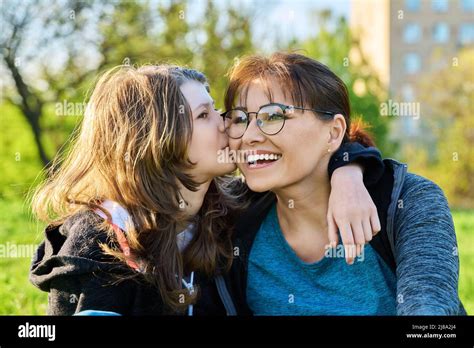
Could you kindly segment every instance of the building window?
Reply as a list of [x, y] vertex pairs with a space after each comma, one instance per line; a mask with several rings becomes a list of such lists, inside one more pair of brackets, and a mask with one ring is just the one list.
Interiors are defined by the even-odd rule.
[[471, 44], [474, 43], [474, 23], [464, 23], [460, 25], [459, 30], [459, 43], [463, 45]]
[[415, 99], [415, 94], [413, 86], [409, 84], [404, 84], [401, 90], [401, 94], [404, 102], [413, 102]]
[[418, 54], [414, 53], [409, 53], [405, 55], [404, 60], [404, 64], [405, 72], [408, 74], [412, 74], [416, 73], [420, 70], [421, 66], [421, 60]]
[[406, 0], [405, 2], [405, 6], [408, 11], [415, 12], [419, 10], [420, 8], [420, 0]]
[[445, 23], [436, 23], [433, 28], [433, 38], [434, 42], [439, 43], [444, 43], [448, 41], [449, 41], [449, 37], [450, 33], [449, 25]]
[[438, 12], [444, 12], [448, 11], [448, 7], [449, 3], [448, 0], [432, 0], [431, 4], [432, 6], [433, 11]]
[[403, 38], [406, 43], [415, 43], [421, 40], [422, 33], [420, 25], [411, 23], [405, 26], [403, 34]]
[[462, 10], [465, 11], [474, 11], [474, 0], [462, 0], [461, 2]]

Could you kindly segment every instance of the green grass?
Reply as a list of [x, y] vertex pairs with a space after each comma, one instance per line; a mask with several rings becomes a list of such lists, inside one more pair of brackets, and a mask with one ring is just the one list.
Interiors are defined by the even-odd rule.
[[[38, 315], [45, 314], [47, 303], [47, 294], [39, 290], [29, 283], [28, 278], [30, 258], [0, 258], [0, 315]], [[0, 200], [0, 244], [12, 243], [21, 244], [38, 244], [42, 241], [43, 226], [34, 222], [25, 203], [19, 199], [15, 200]], [[458, 239], [461, 269], [460, 276], [459, 293], [468, 313], [474, 313], [474, 210], [469, 211], [457, 211], [453, 213]]]
[[460, 259], [460, 271], [459, 294], [468, 314], [473, 315], [474, 313], [474, 210], [466, 210], [462, 211], [457, 211], [453, 212], [453, 217], [455, 224], [458, 244], [458, 248]]
[[[11, 257], [11, 252], [9, 252], [8, 257], [0, 257], [0, 315], [40, 315], [46, 313], [47, 301], [47, 293], [41, 291], [32, 285], [28, 280], [29, 270], [32, 255], [21, 255], [27, 257]], [[43, 226], [34, 222], [25, 203], [20, 200], [2, 200], [0, 203], [0, 245], [34, 245], [41, 243], [43, 237], [42, 232]]]

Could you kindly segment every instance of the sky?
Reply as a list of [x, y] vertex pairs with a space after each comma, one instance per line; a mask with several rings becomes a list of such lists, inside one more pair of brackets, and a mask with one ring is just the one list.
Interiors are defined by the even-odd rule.
[[292, 35], [300, 39], [305, 39], [317, 30], [317, 24], [311, 21], [310, 12], [330, 9], [334, 16], [337, 17], [343, 16], [347, 19], [349, 19], [350, 7], [350, 0], [277, 0], [271, 1], [275, 3], [272, 16], [283, 19], [287, 18], [289, 19], [284, 26], [283, 35]]
[[[288, 39], [293, 36], [300, 39], [304, 39], [313, 34], [317, 28], [317, 24], [311, 21], [311, 13], [318, 11], [329, 9], [337, 17], [344, 16], [348, 21], [350, 12], [350, 4], [351, 0], [240, 0], [244, 7], [251, 4], [257, 8], [257, 15], [259, 19], [254, 23], [255, 34], [257, 38], [261, 36], [265, 37], [265, 31], [274, 30], [275, 26], [278, 27], [278, 34], [283, 39]], [[225, 4], [226, 0], [217, 0], [216, 4]], [[264, 45], [266, 40], [260, 40]], [[268, 22], [264, 20], [268, 17]]]

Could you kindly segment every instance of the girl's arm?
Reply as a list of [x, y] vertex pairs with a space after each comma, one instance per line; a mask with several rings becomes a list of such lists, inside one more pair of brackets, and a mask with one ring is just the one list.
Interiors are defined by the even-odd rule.
[[337, 245], [339, 230], [344, 246], [352, 249], [351, 253], [346, 254], [346, 262], [350, 264], [354, 263], [354, 258], [360, 254], [364, 245], [371, 240], [373, 235], [377, 234], [381, 228], [377, 210], [366, 188], [379, 180], [384, 170], [384, 165], [380, 152], [374, 147], [365, 147], [358, 143], [345, 143], [331, 157], [328, 167], [328, 171], [331, 178], [331, 191], [328, 208], [328, 236], [332, 246]]
[[378, 182], [383, 174], [385, 166], [380, 151], [374, 147], [365, 147], [359, 143], [355, 142], [351, 142], [341, 145], [340, 147], [332, 156], [328, 165], [328, 171], [330, 178], [336, 170], [351, 164], [358, 163], [364, 170], [364, 176], [363, 180], [366, 186], [370, 186]]

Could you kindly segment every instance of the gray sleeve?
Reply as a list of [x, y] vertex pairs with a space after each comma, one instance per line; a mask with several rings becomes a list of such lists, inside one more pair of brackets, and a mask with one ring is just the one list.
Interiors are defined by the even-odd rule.
[[413, 174], [407, 174], [398, 203], [394, 228], [396, 234], [395, 255], [397, 266], [397, 315], [457, 315], [459, 309], [458, 286], [459, 262], [453, 221], [447, 201], [441, 189], [431, 181]]

